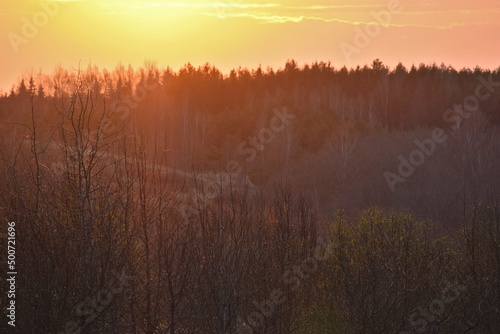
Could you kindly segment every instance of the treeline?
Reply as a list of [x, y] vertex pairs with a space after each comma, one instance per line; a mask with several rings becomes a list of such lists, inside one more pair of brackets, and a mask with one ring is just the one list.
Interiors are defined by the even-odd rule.
[[[449, 66], [423, 65], [406, 68], [400, 64], [391, 70], [378, 59], [369, 65], [352, 69], [336, 68], [329, 63], [320, 62], [300, 67], [292, 60], [279, 69], [235, 69], [225, 76], [216, 68], [207, 64], [196, 68], [189, 63], [177, 72], [148, 64], [137, 70], [120, 66], [111, 71], [90, 67], [84, 70], [58, 70], [52, 75], [41, 74], [24, 79], [0, 99], [0, 127], [6, 137], [6, 143], [15, 143], [27, 133], [23, 125], [31, 118], [31, 100], [33, 100], [39, 138], [44, 142], [61, 143], [55, 136], [61, 110], [71, 108], [75, 91], [87, 94], [95, 109], [102, 111], [102, 121], [106, 121], [105, 136], [116, 139], [123, 131], [129, 140], [140, 133], [148, 159], [159, 158], [162, 151], [168, 152], [167, 165], [185, 171], [223, 171], [233, 159], [253, 184], [265, 189], [284, 176], [315, 197], [323, 214], [332, 215], [340, 208], [355, 213], [370, 205], [408, 210], [420, 217], [429, 217], [454, 227], [461, 212], [476, 202], [498, 195], [500, 148], [497, 138], [500, 104], [500, 72], [477, 68], [456, 70]], [[398, 176], [398, 169], [417, 147], [414, 140], [425, 141], [437, 127], [443, 130], [447, 141], [438, 144], [422, 165], [415, 168], [410, 177], [386, 178], [386, 171]], [[268, 132], [277, 110], [286, 120], [282, 130]]]
[[[405, 126], [407, 110], [393, 111], [393, 101], [418, 100], [416, 90], [398, 96], [397, 74], [376, 60], [370, 69], [336, 70], [324, 63], [301, 68], [291, 61], [280, 71], [239, 70], [226, 77], [212, 67], [186, 67], [176, 73], [151, 66], [138, 70], [59, 72], [50, 77], [28, 78], [0, 101], [0, 218], [4, 235], [7, 222], [16, 222], [16, 330], [20, 333], [287, 333], [498, 333], [500, 326], [500, 228], [498, 128], [495, 121], [498, 72], [461, 70], [423, 66], [410, 72], [398, 67], [406, 83], [429, 93], [424, 99], [440, 117], [418, 117], [430, 111], [422, 107]], [[423, 160], [391, 191], [384, 172], [399, 173], [400, 156], [410, 162], [420, 149]], [[462, 118], [449, 122], [441, 116], [456, 103], [463, 103]], [[456, 95], [438, 95], [433, 87], [455, 87]], [[475, 95], [481, 104], [470, 111], [465, 106]], [[451, 102], [443, 110], [433, 105], [438, 99]], [[8, 319], [7, 300], [2, 298], [2, 318]], [[0, 288], [7, 292], [9, 282], [3, 279]], [[444, 132], [431, 144], [436, 129]], [[428, 78], [434, 78], [436, 86], [427, 87]], [[422, 79], [407, 79], [424, 71]], [[5, 240], [2, 236], [2, 253], [7, 254]], [[375, 85], [363, 87], [363, 78]], [[2, 329], [12, 330], [4, 320]]]
[[[178, 213], [179, 191], [174, 181], [149, 167], [139, 149], [129, 152], [136, 162], [131, 165], [96, 155], [90, 161], [83, 155], [69, 156], [62, 170], [48, 170], [37, 158], [37, 147], [32, 147], [33, 153], [21, 157], [2, 174], [1, 220], [15, 221], [17, 258], [16, 330], [8, 332], [27, 333], [235, 333], [295, 333], [299, 334], [334, 333], [497, 333], [500, 328], [500, 259], [499, 238], [500, 206], [498, 201], [476, 205], [465, 213], [458, 231], [446, 237], [433, 222], [419, 220], [409, 214], [367, 209], [355, 220], [341, 212], [328, 224], [328, 234], [317, 233], [321, 222], [311, 202], [286, 185], [276, 185], [272, 201], [232, 188], [229, 197], [218, 197], [207, 205], [199, 204], [197, 214], [186, 220]], [[6, 299], [2, 299], [2, 318], [7, 319]], [[1, 290], [6, 291], [8, 282], [2, 279]], [[3, 320], [2, 329], [12, 330]]]
[[[445, 111], [461, 101], [467, 96], [475, 93], [478, 85], [488, 82], [486, 89], [493, 92], [499, 87], [500, 72], [480, 68], [455, 70], [452, 66], [422, 64], [408, 68], [401, 64], [391, 69], [377, 59], [370, 65], [354, 68], [336, 68], [329, 63], [320, 62], [300, 67], [292, 60], [287, 62], [284, 67], [276, 70], [271, 68], [250, 70], [245, 68], [234, 69], [227, 75], [223, 75], [218, 69], [208, 64], [196, 68], [188, 63], [176, 73], [170, 69], [162, 70], [151, 64], [137, 70], [120, 66], [113, 71], [101, 70], [95, 67], [77, 71], [68, 71], [60, 68], [52, 75], [38, 74], [31, 86], [25, 78], [2, 97], [2, 103], [27, 96], [29, 90], [34, 90], [37, 96], [42, 99], [50, 95], [59, 98], [72, 93], [75, 76], [85, 78], [91, 89], [102, 94], [112, 101], [129, 97], [132, 105], [132, 97], [137, 93], [143, 94], [145, 86], [155, 87], [154, 91], [148, 91], [145, 100], [150, 106], [148, 113], [158, 112], [157, 102], [167, 109], [173, 101], [178, 110], [183, 104], [194, 113], [202, 113], [218, 119], [235, 119], [242, 118], [252, 120], [251, 114], [265, 110], [271, 105], [293, 105], [299, 113], [304, 113], [304, 122], [319, 118], [325, 121], [335, 121], [349, 119], [369, 127], [384, 127], [390, 129], [410, 129], [421, 126], [442, 126], [447, 121], [442, 117]], [[492, 123], [500, 122], [498, 107], [500, 101], [497, 93], [481, 103], [480, 108]], [[214, 130], [231, 130], [230, 123], [221, 125]]]

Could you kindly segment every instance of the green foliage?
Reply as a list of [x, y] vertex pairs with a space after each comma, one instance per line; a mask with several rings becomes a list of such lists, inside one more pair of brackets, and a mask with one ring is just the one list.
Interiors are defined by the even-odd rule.
[[[19, 222], [20, 296], [19, 318], [24, 332], [60, 333], [66, 323], [85, 317], [76, 311], [82, 302], [107, 289], [114, 270], [126, 269], [134, 277], [128, 294], [116, 295], [82, 331], [88, 333], [231, 333], [249, 324], [248, 316], [258, 311], [267, 314], [254, 332], [268, 334], [395, 333], [416, 331], [415, 314], [432, 333], [498, 333], [500, 314], [500, 217], [496, 186], [494, 122], [498, 121], [498, 92], [480, 106], [489, 122], [474, 123], [472, 116], [463, 132], [458, 131], [451, 150], [436, 158], [447, 170], [433, 178], [416, 174], [405, 183], [409, 189], [390, 195], [381, 175], [402, 151], [412, 151], [415, 137], [424, 138], [431, 130], [400, 133], [393, 130], [442, 125], [442, 112], [459, 98], [474, 92], [478, 75], [490, 75], [498, 82], [499, 72], [456, 70], [448, 67], [426, 66], [390, 69], [380, 61], [354, 69], [336, 69], [326, 62], [302, 67], [291, 59], [282, 70], [233, 70], [228, 77], [209, 64], [196, 68], [189, 63], [177, 73], [149, 67], [137, 71], [120, 69], [102, 76], [93, 68], [75, 77], [63, 70], [39, 80], [21, 81], [8, 96], [1, 97], [0, 219]], [[255, 144], [255, 155], [238, 153], [239, 144], [251, 141], [272, 120], [274, 110], [286, 107], [295, 117], [285, 129], [274, 131], [273, 139], [262, 150]], [[320, 201], [343, 208], [328, 227], [330, 251], [311, 268], [319, 233], [317, 223], [330, 216], [316, 209]], [[262, 188], [238, 184], [210, 171], [223, 167], [226, 159], [236, 159], [243, 167], [240, 174]], [[450, 281], [461, 288], [434, 316], [420, 312], [443, 299], [443, 290]], [[442, 221], [425, 219], [435, 209], [461, 229], [447, 230]], [[268, 192], [272, 180], [292, 178], [292, 186]], [[414, 214], [376, 208], [384, 207], [412, 205]], [[438, 183], [447, 177], [452, 180], [449, 190]], [[445, 164], [441, 161], [456, 155], [459, 163]], [[474, 187], [457, 201], [458, 190]], [[179, 210], [182, 205], [192, 209], [186, 218]], [[477, 205], [480, 191], [489, 200]], [[303, 184], [294, 176], [308, 174]], [[342, 168], [340, 173], [330, 170], [332, 166]], [[428, 165], [428, 171], [435, 167], [431, 158]], [[297, 185], [307, 196], [292, 189]], [[430, 182], [434, 188], [419, 187]]]

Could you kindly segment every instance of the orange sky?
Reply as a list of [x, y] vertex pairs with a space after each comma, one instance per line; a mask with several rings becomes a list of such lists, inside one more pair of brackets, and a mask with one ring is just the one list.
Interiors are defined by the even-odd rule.
[[[0, 90], [6, 91], [24, 74], [41, 70], [50, 74], [58, 64], [69, 69], [91, 64], [113, 70], [120, 62], [125, 65], [141, 66], [146, 61], [153, 61], [161, 68], [169, 66], [176, 70], [189, 61], [196, 66], [208, 62], [225, 71], [240, 66], [254, 68], [261, 64], [265, 66], [282, 67], [287, 59], [293, 58], [301, 64], [316, 61], [330, 61], [336, 67], [370, 63], [375, 57], [392, 66], [400, 61], [407, 65], [423, 63], [442, 62], [458, 67], [477, 65], [491, 69], [500, 67], [500, 4], [498, 0], [440, 0], [428, 1], [406, 0], [270, 0], [190, 0], [186, 1], [138, 0], [73, 0], [69, 1], [33, 0], [0, 0], [0, 55]], [[372, 13], [381, 13], [381, 26]], [[364, 39], [360, 37], [367, 29], [370, 35]]]

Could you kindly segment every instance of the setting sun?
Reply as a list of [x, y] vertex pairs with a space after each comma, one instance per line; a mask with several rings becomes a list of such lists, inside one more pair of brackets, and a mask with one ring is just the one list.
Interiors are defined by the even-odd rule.
[[317, 334], [500, 333], [500, 4], [498, 0], [81, 0], [0, 0], [0, 248], [2, 264], [0, 333], [247, 334]]
[[[45, 0], [27, 0], [12, 2], [3, 0], [0, 12], [2, 18], [0, 28], [5, 37], [2, 43], [1, 87], [6, 91], [19, 77], [19, 73], [42, 70], [50, 73], [55, 66], [74, 67], [81, 63], [113, 68], [118, 62], [139, 66], [150, 59], [162, 65], [177, 68], [189, 62], [196, 64], [212, 63], [227, 73], [230, 69], [242, 66], [255, 67], [259, 65], [281, 67], [287, 59], [293, 58], [302, 63], [323, 60], [331, 61], [338, 66], [364, 64], [378, 57], [393, 66], [400, 61], [408, 65], [421, 63], [444, 62], [457, 67], [477, 65], [495, 69], [500, 48], [499, 43], [489, 43], [498, 36], [500, 10], [496, 1], [483, 0], [468, 4], [445, 0], [431, 4], [421, 4], [405, 0], [379, 1], [318, 1], [281, 0], [272, 2], [233, 0], [149, 1]], [[396, 6], [400, 9], [391, 15], [388, 21], [383, 23], [377, 36], [361, 50], [352, 53], [345, 50], [346, 45], [354, 46], [359, 30], [378, 23], [373, 13], [388, 12], [388, 6]], [[390, 48], [398, 44], [399, 49], [396, 53]]]

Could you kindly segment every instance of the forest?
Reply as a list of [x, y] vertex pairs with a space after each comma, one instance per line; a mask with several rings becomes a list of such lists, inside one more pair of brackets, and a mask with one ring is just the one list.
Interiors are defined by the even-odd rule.
[[[225, 74], [208, 63], [197, 68], [189, 63], [177, 71], [148, 63], [137, 69], [120, 65], [112, 71], [91, 66], [25, 75], [0, 97], [0, 204], [2, 271], [7, 274], [8, 236], [15, 238], [15, 330], [2, 321], [0, 331], [18, 333], [251, 334], [500, 333], [500, 69], [462, 68], [432, 64], [389, 67], [377, 58], [370, 64], [349, 69], [324, 62], [301, 65], [290, 59], [282, 68], [237, 68]], [[2, 318], [9, 319], [9, 300], [1, 298]], [[3, 294], [12, 290], [12, 282], [5, 278], [0, 285]]]

